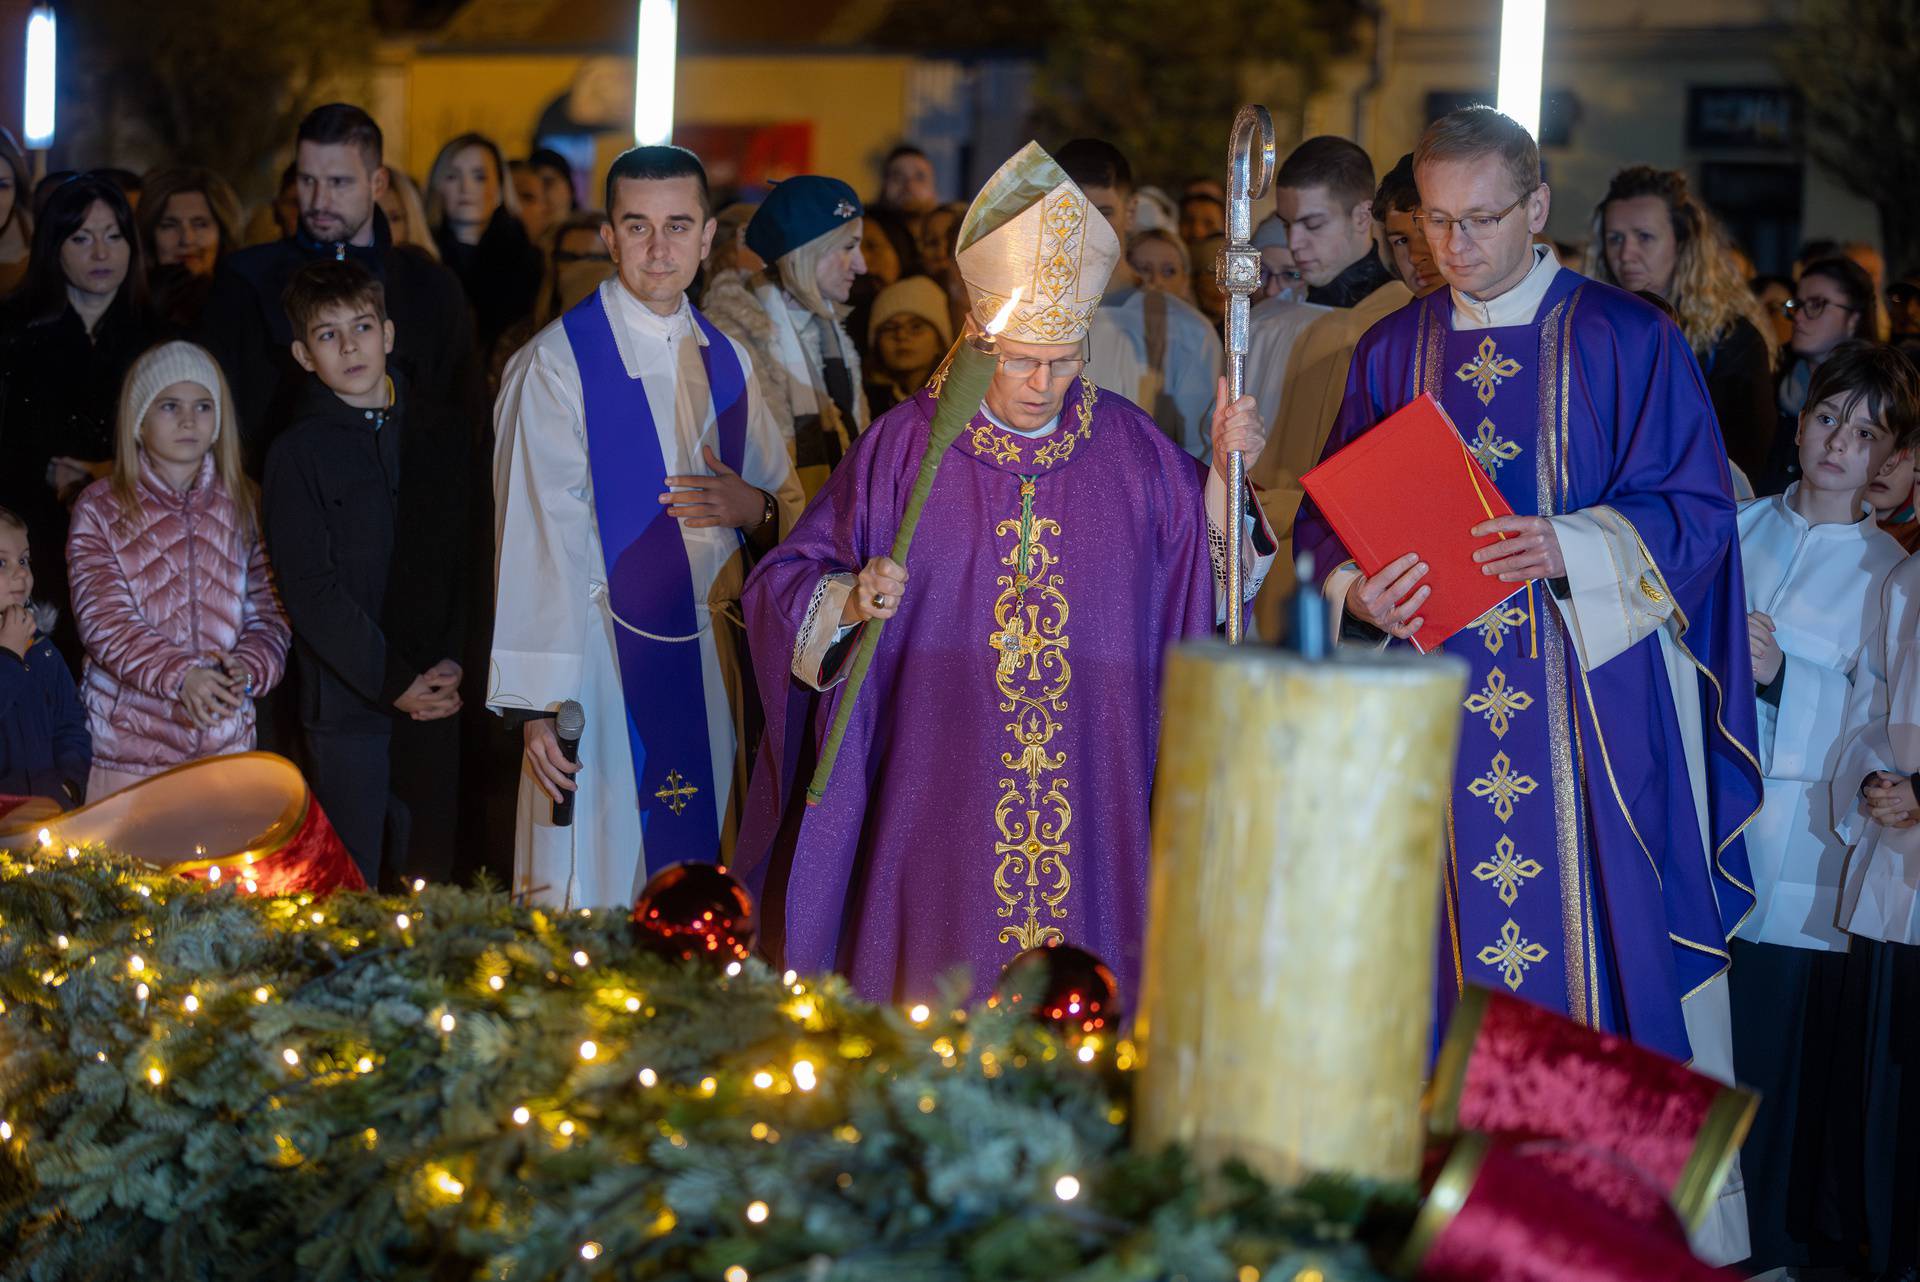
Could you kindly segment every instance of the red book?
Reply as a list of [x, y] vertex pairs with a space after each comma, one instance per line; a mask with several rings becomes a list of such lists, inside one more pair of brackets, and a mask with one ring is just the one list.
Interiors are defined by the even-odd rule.
[[1439, 648], [1447, 639], [1523, 588], [1484, 574], [1471, 555], [1488, 541], [1471, 536], [1472, 527], [1492, 518], [1514, 514], [1502, 495], [1480, 466], [1444, 410], [1432, 396], [1424, 394], [1306, 473], [1301, 482], [1364, 573], [1371, 577], [1404, 554], [1417, 552], [1430, 568], [1423, 582], [1432, 591], [1421, 611], [1425, 623], [1410, 640], [1423, 654]]

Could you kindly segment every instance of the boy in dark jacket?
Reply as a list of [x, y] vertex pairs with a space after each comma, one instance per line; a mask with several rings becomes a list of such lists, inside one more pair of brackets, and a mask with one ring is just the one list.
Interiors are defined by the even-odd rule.
[[450, 406], [387, 367], [395, 336], [380, 282], [355, 262], [322, 260], [297, 271], [285, 291], [294, 358], [311, 376], [289, 421], [275, 437], [264, 474], [263, 511], [268, 549], [299, 654], [300, 711], [314, 792], [370, 884], [447, 876], [453, 857], [459, 775], [460, 651], [465, 620], [463, 545], [467, 490], [461, 432]]
[[33, 582], [26, 522], [11, 511], [0, 507], [0, 795], [47, 797], [69, 807], [82, 803], [91, 762], [91, 742], [85, 715], [69, 669], [46, 635], [51, 622], [30, 601]]

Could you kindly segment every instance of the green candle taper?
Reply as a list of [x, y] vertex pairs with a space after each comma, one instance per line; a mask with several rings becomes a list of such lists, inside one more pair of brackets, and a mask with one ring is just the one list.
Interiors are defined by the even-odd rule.
[[[930, 430], [929, 442], [904, 510], [889, 557], [904, 569], [918, 522], [948, 448], [979, 411], [999, 361], [991, 335], [1018, 300], [1010, 301], [986, 336], [963, 336], [950, 353]], [[886, 621], [877, 618], [866, 623], [849, 676], [807, 793], [807, 805], [816, 805], [822, 800], [847, 728]]]

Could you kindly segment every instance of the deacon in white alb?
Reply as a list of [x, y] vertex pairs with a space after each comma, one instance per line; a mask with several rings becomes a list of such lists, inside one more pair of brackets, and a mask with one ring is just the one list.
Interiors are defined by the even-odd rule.
[[[620, 155], [608, 173], [604, 235], [619, 274], [536, 336], [508, 365], [496, 407], [497, 600], [488, 705], [524, 723], [525, 756], [517, 821], [514, 891], [562, 907], [629, 903], [650, 871], [682, 859], [714, 860], [729, 855], [743, 782], [738, 602], [749, 546], [770, 547], [798, 515], [802, 499], [784, 442], [756, 387], [749, 355], [693, 308], [684, 293], [712, 245], [715, 229], [704, 169], [693, 153], [676, 147], [642, 147]], [[586, 711], [578, 766], [564, 759], [551, 715], [568, 699]], [[552, 824], [552, 800], [570, 791], [576, 799], [572, 826]]]

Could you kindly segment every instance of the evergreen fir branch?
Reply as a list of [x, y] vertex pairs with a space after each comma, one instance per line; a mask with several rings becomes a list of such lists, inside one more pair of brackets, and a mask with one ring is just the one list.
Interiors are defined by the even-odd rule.
[[[754, 962], [731, 974], [666, 964], [640, 947], [621, 913], [560, 914], [514, 906], [498, 892], [434, 888], [418, 896], [249, 897], [234, 886], [174, 880], [103, 851], [0, 857], [0, 1122], [0, 1281], [238, 1280], [729, 1278], [735, 1269], [760, 1282], [868, 1282], [879, 1279], [1138, 1282], [1184, 1274], [1198, 1282], [1230, 1282], [1244, 1265], [1285, 1278], [1312, 1268], [1329, 1282], [1378, 1282], [1362, 1240], [1373, 1207], [1410, 1205], [1410, 1191], [1328, 1179], [1281, 1191], [1242, 1169], [1200, 1172], [1180, 1153], [1137, 1155], [1126, 1148], [1129, 1080], [1114, 1046], [1097, 1044], [1089, 1067], [1052, 1033], [997, 1009], [955, 1010], [966, 984], [956, 980], [926, 1025], [858, 1000], [839, 977], [787, 980]], [[1055, 1191], [1067, 1174], [1080, 1182], [1071, 1201]]]

